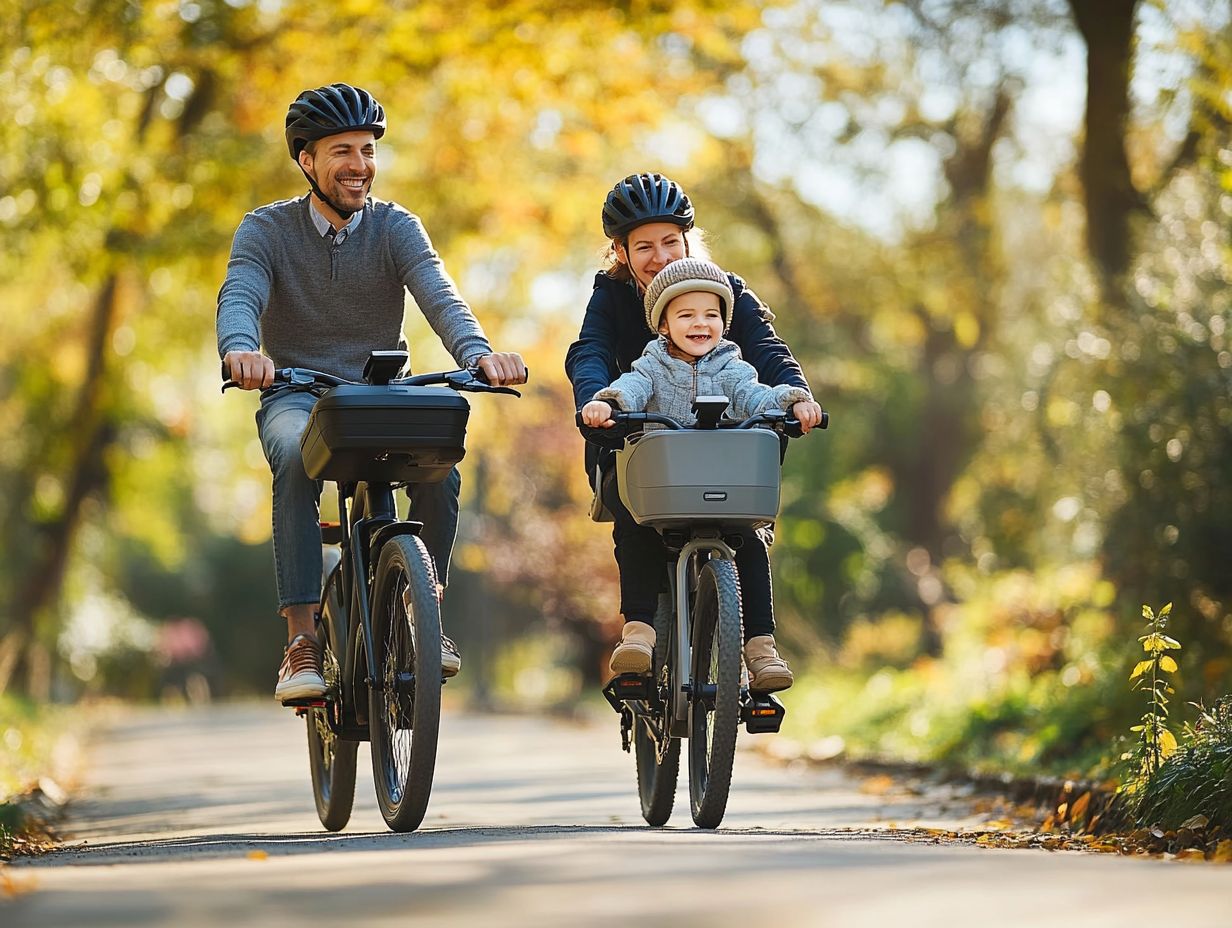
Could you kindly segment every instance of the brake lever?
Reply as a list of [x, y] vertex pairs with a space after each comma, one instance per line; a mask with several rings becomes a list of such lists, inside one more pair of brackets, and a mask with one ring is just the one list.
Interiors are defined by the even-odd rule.
[[[495, 386], [491, 385], [483, 369], [479, 367], [464, 369], [456, 379], [450, 378], [450, 385], [458, 389], [467, 390], [473, 392], [488, 392], [512, 395], [520, 398], [522, 394], [513, 388], [505, 386]], [[523, 367], [527, 380], [529, 377], [529, 367]], [[464, 372], [470, 376], [463, 381], [460, 376]]]

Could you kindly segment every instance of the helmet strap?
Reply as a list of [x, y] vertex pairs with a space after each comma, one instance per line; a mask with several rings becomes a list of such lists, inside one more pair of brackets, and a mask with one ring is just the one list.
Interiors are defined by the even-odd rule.
[[297, 161], [297, 164], [307, 180], [314, 194], [319, 198], [344, 220], [349, 220], [357, 210], [348, 210], [340, 206], [327, 197], [320, 188], [315, 180]]

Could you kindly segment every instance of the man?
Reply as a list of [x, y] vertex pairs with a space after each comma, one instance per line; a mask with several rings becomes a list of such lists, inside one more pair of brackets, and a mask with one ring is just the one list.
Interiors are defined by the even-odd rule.
[[[301, 93], [288, 110], [285, 133], [288, 149], [311, 185], [309, 195], [264, 206], [245, 216], [236, 233], [226, 275], [218, 296], [217, 327], [218, 351], [232, 379], [245, 389], [268, 389], [276, 367], [304, 367], [359, 381], [370, 350], [407, 348], [402, 328], [407, 289], [456, 362], [481, 369], [493, 385], [525, 383], [525, 367], [518, 353], [493, 353], [482, 329], [443, 266], [418, 218], [398, 205], [368, 197], [376, 172], [375, 149], [386, 128], [385, 111], [368, 92], [339, 82]], [[256, 424], [273, 476], [273, 535], [280, 613], [287, 621], [288, 640], [274, 696], [284, 702], [323, 695], [321, 652], [315, 629], [322, 561], [319, 516], [320, 485], [305, 475], [298, 446], [314, 399], [310, 394], [276, 390], [263, 394]], [[424, 523], [423, 539], [444, 586], [456, 529], [460, 480], [456, 468], [443, 483], [409, 487], [411, 519]], [[442, 644], [443, 672], [450, 677], [460, 669], [460, 655], [447, 637]]]

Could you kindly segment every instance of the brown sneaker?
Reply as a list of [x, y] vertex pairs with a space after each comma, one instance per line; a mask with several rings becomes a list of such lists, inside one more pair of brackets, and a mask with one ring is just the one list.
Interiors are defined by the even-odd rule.
[[771, 692], [783, 690], [791, 687], [794, 681], [793, 675], [785, 660], [779, 655], [772, 634], [752, 637], [744, 646], [745, 661], [750, 677], [749, 686], [751, 690], [762, 692]]
[[612, 653], [609, 666], [612, 674], [633, 673], [647, 673], [651, 670], [656, 636], [654, 628], [647, 623], [635, 620], [626, 622], [623, 629], [621, 641]]
[[325, 696], [325, 687], [322, 671], [322, 653], [319, 643], [309, 635], [299, 634], [294, 637], [285, 650], [275, 691], [275, 698], [282, 702]]

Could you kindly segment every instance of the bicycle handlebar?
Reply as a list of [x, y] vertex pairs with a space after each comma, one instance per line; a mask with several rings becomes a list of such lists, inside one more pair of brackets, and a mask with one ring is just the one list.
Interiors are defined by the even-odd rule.
[[[389, 386], [419, 386], [442, 385], [456, 391], [502, 393], [520, 397], [522, 393], [509, 387], [490, 385], [482, 369], [463, 368], [451, 371], [421, 374], [389, 380]], [[273, 384], [283, 384], [299, 390], [310, 391], [316, 388], [328, 388], [346, 385], [371, 386], [365, 382], [348, 380], [329, 373], [300, 368], [291, 367], [274, 370]], [[224, 380], [222, 391], [239, 386], [237, 382], [230, 379], [230, 372], [224, 361], [221, 372]]]
[[[616, 450], [620, 448], [628, 435], [642, 430], [641, 426], [650, 423], [663, 425], [672, 430], [698, 430], [664, 414], [649, 412], [627, 412], [613, 409], [611, 418], [617, 424], [609, 428], [587, 426], [583, 421], [580, 409], [575, 416], [576, 424], [586, 440], [599, 446]], [[799, 420], [789, 416], [783, 410], [769, 410], [740, 421], [726, 420], [720, 422], [717, 428], [740, 430], [768, 426], [772, 431], [790, 438], [799, 438], [803, 434]], [[829, 416], [824, 410], [818, 428], [828, 429]]]

